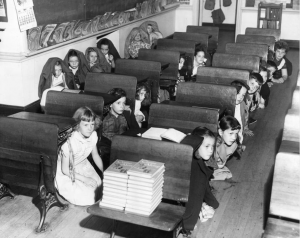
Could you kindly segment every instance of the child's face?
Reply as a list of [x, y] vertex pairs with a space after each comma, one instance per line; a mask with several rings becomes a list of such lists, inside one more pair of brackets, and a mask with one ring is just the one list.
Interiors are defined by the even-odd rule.
[[93, 121], [88, 122], [86, 121], [81, 121], [79, 125], [78, 130], [83, 136], [87, 138], [91, 136], [91, 135], [94, 130], [95, 126], [95, 122]]
[[268, 66], [267, 69], [272, 75], [276, 70], [276, 68], [272, 66]]
[[126, 97], [121, 97], [121, 98], [114, 102], [111, 106], [111, 112], [114, 114], [121, 115], [124, 111], [125, 109]]
[[247, 92], [247, 89], [244, 87], [242, 87], [236, 97], [236, 105], [240, 104], [243, 100]]
[[260, 74], [262, 76], [264, 84], [266, 82], [268, 78], [267, 75], [267, 71], [261, 71]]
[[205, 53], [203, 51], [199, 51], [195, 57], [197, 63], [202, 64], [204, 62], [205, 58]]
[[214, 151], [215, 138], [210, 137], [206, 136], [203, 141], [201, 145], [198, 150], [199, 155], [200, 155], [203, 160], [209, 160], [209, 159], [212, 155]]
[[145, 89], [141, 89], [139, 93], [139, 100], [142, 101], [145, 99], [146, 91]]
[[91, 63], [95, 63], [96, 62], [98, 57], [96, 52], [90, 52], [89, 55], [89, 60]]
[[54, 68], [55, 72], [55, 75], [53, 76], [58, 77], [60, 76], [62, 72], [62, 68], [61, 65], [55, 65], [55, 70]]
[[140, 41], [141, 40], [141, 36], [140, 33], [137, 33], [135, 37], [135, 41]]
[[153, 30], [151, 25], [148, 25], [147, 28], [147, 32], [150, 34]]
[[179, 70], [181, 70], [184, 65], [185, 59], [184, 58], [180, 58], [179, 65]]
[[109, 51], [109, 46], [107, 45], [101, 45], [101, 52], [105, 55], [107, 55]]
[[248, 93], [252, 94], [253, 93], [257, 91], [259, 87], [259, 85], [256, 81], [255, 79], [251, 78], [250, 79], [248, 83], [249, 88], [250, 86], [250, 90], [248, 90]]
[[219, 130], [219, 134], [222, 138], [225, 144], [229, 146], [231, 146], [236, 140], [239, 132], [238, 128], [237, 130], [233, 130], [230, 128], [228, 129], [224, 131], [223, 132], [220, 128]]
[[78, 57], [76, 56], [71, 56], [69, 59], [69, 64], [72, 69], [74, 69], [78, 68], [79, 62]]
[[285, 55], [286, 54], [285, 49], [277, 49], [275, 52], [275, 56], [277, 60], [281, 60]]

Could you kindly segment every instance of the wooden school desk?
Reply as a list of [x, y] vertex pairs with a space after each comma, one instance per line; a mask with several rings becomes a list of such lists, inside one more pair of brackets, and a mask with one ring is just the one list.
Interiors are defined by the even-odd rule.
[[102, 97], [104, 101], [104, 105], [108, 105], [113, 103], [119, 99], [121, 97], [117, 96], [114, 96], [106, 93], [94, 92], [81, 91], [80, 94], [93, 95], [97, 96], [101, 96]]

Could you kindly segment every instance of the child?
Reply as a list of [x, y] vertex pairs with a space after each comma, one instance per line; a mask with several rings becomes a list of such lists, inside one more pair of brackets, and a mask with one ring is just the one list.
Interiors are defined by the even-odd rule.
[[268, 80], [267, 78], [268, 86], [270, 87], [274, 84], [272, 83], [273, 79], [273, 75], [276, 70], [277, 72], [277, 66], [274, 61], [269, 60], [268, 59], [267, 64], [266, 68], [267, 66]]
[[[258, 107], [259, 102], [260, 100], [260, 96], [259, 92], [260, 88], [263, 84], [263, 80], [262, 76], [258, 73], [252, 73], [251, 72], [250, 77], [248, 84], [250, 88], [248, 91], [247, 105], [249, 110], [249, 112], [251, 112], [255, 111]], [[258, 121], [252, 118], [250, 116], [249, 119], [248, 123], [251, 124], [252, 124]]]
[[100, 118], [88, 107], [81, 107], [75, 113], [73, 117], [78, 124], [76, 129], [68, 139], [62, 146], [59, 152], [58, 157], [55, 185], [60, 195], [62, 195], [66, 200], [75, 205], [85, 206], [94, 204], [98, 198], [97, 193], [101, 184], [101, 179], [90, 163], [87, 158], [91, 152], [95, 165], [103, 172], [103, 165], [96, 146], [98, 140], [97, 133], [94, 131], [100, 126], [101, 122]]
[[60, 91], [64, 89], [65, 88], [73, 89], [77, 89], [76, 85], [74, 81], [74, 77], [71, 71], [65, 63], [59, 58], [54, 57], [56, 58], [49, 58], [43, 68], [42, 72], [40, 76], [40, 79], [38, 87], [38, 94], [39, 98], [41, 98], [44, 91], [47, 89], [55, 87], [60, 87]]
[[136, 92], [135, 109], [135, 110], [134, 114], [137, 122], [140, 128], [141, 128], [143, 120], [144, 122], [145, 120], [145, 116], [141, 111], [141, 105], [144, 100], [149, 98], [149, 91], [148, 87], [144, 84], [139, 84], [137, 87]]
[[145, 32], [141, 29], [137, 27], [134, 27], [128, 36], [125, 43], [125, 58], [138, 58], [138, 55], [139, 49], [146, 48], [144, 49], [149, 49], [152, 47], [151, 46], [148, 42], [148, 36], [146, 32]]
[[196, 50], [194, 55], [194, 59], [192, 75], [193, 76], [197, 75], [198, 66], [199, 67], [206, 66], [207, 59], [206, 56], [204, 49], [200, 48], [201, 49]]
[[206, 221], [208, 218], [212, 218], [214, 213], [214, 209], [218, 208], [219, 204], [218, 202], [212, 193], [209, 184], [209, 180], [213, 173], [213, 169], [207, 166], [207, 162], [211, 159], [214, 153], [215, 143], [215, 137], [213, 132], [208, 129], [204, 127], [198, 127], [193, 130], [191, 135], [193, 138], [192, 142], [188, 143], [194, 148], [194, 157], [192, 161], [191, 168], [190, 186], [189, 193], [188, 201], [186, 205], [186, 209], [183, 216], [181, 232], [184, 237], [191, 237], [191, 232], [194, 228], [198, 220], [199, 215], [202, 222]]
[[289, 49], [289, 48], [288, 44], [284, 41], [280, 41], [282, 40], [275, 42], [275, 52], [271, 55], [269, 60], [270, 60], [274, 61], [277, 66], [277, 71], [273, 74], [273, 78], [272, 82], [279, 83], [283, 83], [288, 77], [288, 75], [286, 61], [284, 58]]
[[239, 142], [242, 143], [243, 141], [243, 136], [244, 134], [249, 135], [251, 135], [252, 130], [251, 132], [248, 128], [248, 108], [244, 100], [245, 96], [247, 95], [247, 91], [250, 89], [248, 85], [242, 81], [236, 80], [231, 83], [231, 85], [235, 87], [237, 91], [236, 102], [235, 112], [234, 116], [238, 121], [241, 126], [241, 128], [239, 132]]
[[216, 146], [216, 150], [214, 156], [217, 163], [218, 168], [214, 170], [214, 180], [223, 180], [231, 178], [232, 174], [229, 169], [225, 166], [227, 161], [236, 150], [238, 149], [239, 139], [238, 137], [241, 126], [237, 119], [231, 116], [224, 116], [219, 122], [219, 127], [218, 132], [219, 136], [217, 140]]
[[109, 112], [103, 121], [102, 137], [99, 146], [100, 146], [101, 156], [103, 160], [104, 165], [104, 169], [105, 169], [110, 166], [109, 165], [111, 142], [114, 135], [119, 135], [126, 131], [128, 128], [128, 124], [126, 119], [123, 113], [126, 108], [125, 104], [126, 102], [126, 93], [123, 89], [119, 88], [114, 88], [107, 93], [110, 94], [114, 96], [119, 96], [120, 98], [116, 101], [110, 105], [110, 109]]
[[69, 68], [72, 72], [74, 76], [74, 80], [78, 89], [83, 90], [84, 90], [84, 87], [86, 75], [89, 70], [88, 62], [87, 61], [83, 53], [79, 51], [72, 49], [70, 49], [65, 57], [64, 62], [69, 65]]
[[103, 54], [104, 55], [106, 60], [113, 70], [115, 68], [115, 64], [114, 57], [111, 53], [110, 55], [110, 47], [109, 49], [110, 41], [109, 43], [108, 39], [102, 39], [101, 43], [98, 45], [100, 45], [100, 49]]
[[85, 56], [88, 62], [89, 70], [91, 72], [98, 72], [96, 73], [106, 72], [110, 73], [111, 71], [111, 65], [109, 64], [108, 63], [104, 55], [98, 48], [94, 47], [88, 47], [85, 53]]
[[268, 85], [267, 83], [268, 77], [268, 73], [266, 68], [265, 67], [261, 67], [260, 70], [260, 75], [262, 76], [263, 80], [263, 85], [261, 87], [260, 93], [260, 97], [259, 108], [264, 109], [268, 104], [270, 94], [270, 90]]

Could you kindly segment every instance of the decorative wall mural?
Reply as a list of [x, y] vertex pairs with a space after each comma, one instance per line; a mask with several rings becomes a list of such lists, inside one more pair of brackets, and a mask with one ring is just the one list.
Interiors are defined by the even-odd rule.
[[[141, 3], [137, 3], [136, 8], [128, 10], [124, 12], [107, 12], [103, 15], [99, 15], [90, 20], [73, 20], [69, 22], [54, 24], [50, 24], [42, 26], [38, 26], [27, 31], [28, 35], [28, 49], [31, 51], [35, 51], [39, 49], [61, 43], [65, 41], [95, 33], [104, 29], [124, 24], [159, 12], [168, 8], [167, 4], [171, 4], [177, 1], [175, 0], [148, 0]], [[144, 31], [139, 35], [143, 38], [144, 32], [148, 39], [146, 43], [152, 45], [157, 39], [162, 37], [161, 33], [158, 30], [157, 22], [152, 22], [142, 27]], [[135, 48], [142, 46], [144, 44], [138, 44], [136, 40]], [[149, 46], [144, 45], [144, 49]]]
[[132, 29], [130, 33], [128, 35], [125, 43], [124, 54], [125, 58], [137, 58], [139, 49], [145, 48], [146, 49], [150, 49], [154, 47], [156, 45], [157, 39], [163, 38], [163, 34], [159, 31], [158, 24], [154, 21], [146, 21], [139, 26], [141, 27], [136, 27]]

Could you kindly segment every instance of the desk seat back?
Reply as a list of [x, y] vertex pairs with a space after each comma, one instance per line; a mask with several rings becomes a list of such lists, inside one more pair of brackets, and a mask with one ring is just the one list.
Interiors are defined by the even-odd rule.
[[280, 29], [263, 28], [255, 28], [247, 27], [245, 33], [245, 35], [253, 35], [270, 36], [274, 36], [276, 41], [280, 40], [280, 37], [281, 33]]
[[58, 129], [57, 125], [46, 123], [13, 118], [5, 117], [0, 117], [0, 182], [2, 183], [25, 187], [32, 189], [37, 189], [40, 181], [40, 163], [41, 155], [44, 155], [44, 180], [46, 187], [49, 192], [55, 193], [54, 179], [55, 177], [57, 165], [57, 145]]
[[78, 108], [85, 106], [87, 106], [93, 110], [96, 114], [102, 118], [103, 114], [103, 110], [104, 102], [103, 98], [99, 96], [90, 95], [64, 92], [53, 91], [49, 91], [47, 94], [45, 109], [45, 114], [52, 115], [67, 117], [72, 117]]
[[[181, 40], [175, 39], [158, 39], [157, 44], [157, 49], [160, 50], [167, 50], [174, 51], [182, 53], [184, 53], [189, 56], [193, 58], [195, 52], [196, 46], [198, 43], [194, 41]], [[200, 42], [199, 43], [200, 45]]]
[[195, 128], [199, 126], [206, 127], [215, 133], [217, 133], [217, 129], [219, 113], [218, 109], [205, 108], [195, 107], [188, 107], [176, 105], [158, 104], [152, 104], [150, 108], [148, 124], [150, 128], [151, 127], [173, 128], [181, 131], [185, 133], [191, 133]]
[[163, 63], [169, 63], [170, 65], [174, 65], [174, 64], [178, 67], [180, 57], [180, 53], [178, 49], [178, 51], [164, 50], [156, 50], [144, 49], [140, 49], [139, 52], [139, 60], [151, 61], [155, 61]]
[[243, 43], [260, 44], [266, 44], [268, 45], [270, 49], [274, 51], [275, 42], [275, 38], [274, 36], [270, 36], [254, 35], [244, 35], [239, 34], [236, 38], [236, 43]]
[[253, 71], [258, 73], [259, 71], [260, 58], [258, 56], [248, 55], [231, 54], [223, 53], [215, 53], [213, 59], [212, 66], [222, 68], [237, 69]]
[[226, 44], [225, 53], [233, 54], [250, 55], [252, 55], [259, 56], [262, 60], [267, 61], [268, 53], [268, 45], [264, 44], [259, 44], [241, 43], [228, 43]]
[[204, 45], [207, 49], [208, 45], [208, 40], [210, 35], [205, 33], [197, 33], [179, 32], [175, 32], [173, 36], [173, 39], [184, 40], [193, 41], [201, 43], [201, 45]]
[[121, 75], [114, 74], [98, 73], [88, 73], [86, 77], [85, 87], [85, 91], [88, 92], [93, 92], [106, 93], [110, 90], [114, 88], [121, 88], [126, 92], [127, 98], [134, 102], [135, 100], [137, 82], [137, 78], [133, 76]]
[[172, 142], [161, 141], [135, 137], [117, 135], [114, 136], [112, 141], [110, 163], [113, 163], [116, 159], [133, 161], [137, 162], [142, 159], [151, 160], [164, 163], [165, 167], [163, 191], [163, 198], [177, 201], [188, 198], [191, 169], [191, 164], [193, 157], [193, 150], [191, 146]]
[[200, 26], [196, 26], [188, 25], [186, 31], [188, 33], [195, 33], [206, 34], [211, 35], [211, 38], [208, 39], [208, 50], [212, 50], [217, 49], [218, 45], [219, 27]]
[[196, 78], [196, 82], [199, 83], [221, 84], [226, 85], [230, 85], [232, 81], [236, 80], [240, 80], [246, 82], [244, 83], [248, 83], [250, 73], [246, 70], [230, 69], [221, 68], [209, 67], [198, 67], [197, 75]]
[[219, 113], [222, 114], [226, 110], [230, 115], [234, 115], [235, 108], [236, 96], [237, 92], [235, 87], [227, 85], [221, 85], [201, 83], [186, 82], [184, 83], [179, 83], [176, 96], [176, 101], [180, 102], [195, 103], [195, 105], [203, 107], [220, 109]]

